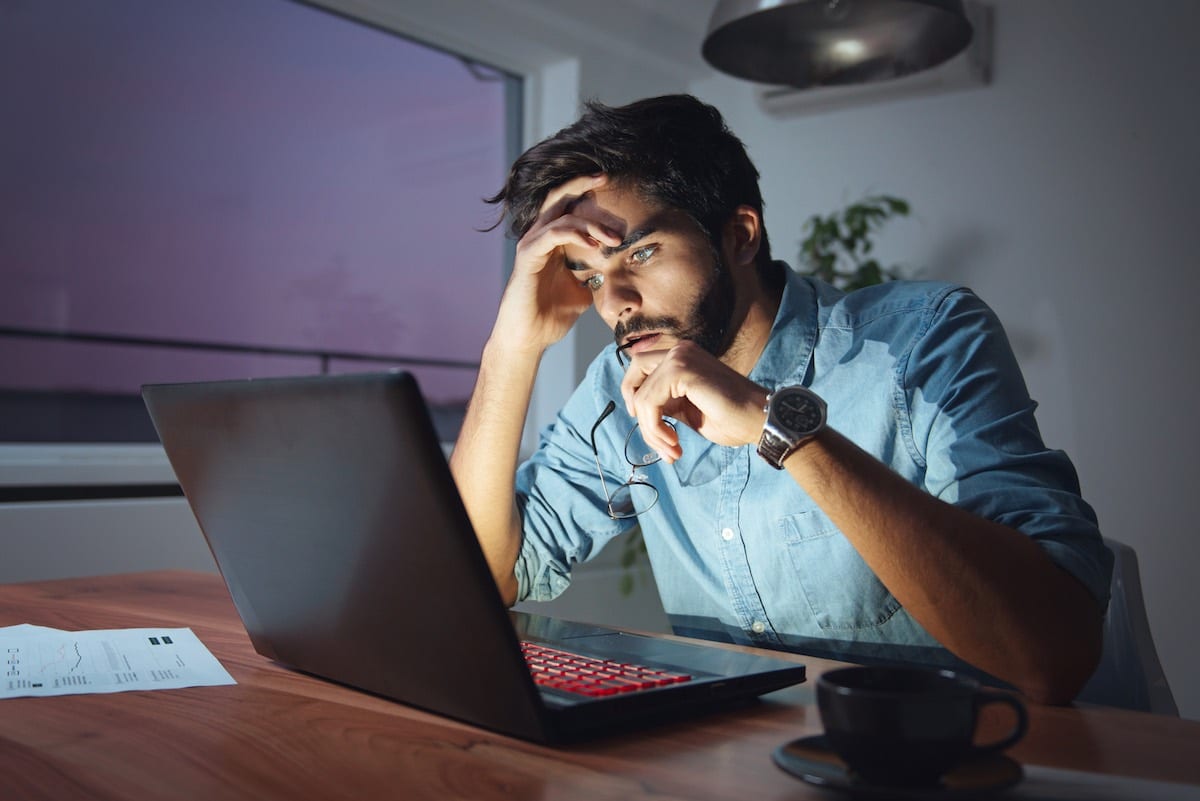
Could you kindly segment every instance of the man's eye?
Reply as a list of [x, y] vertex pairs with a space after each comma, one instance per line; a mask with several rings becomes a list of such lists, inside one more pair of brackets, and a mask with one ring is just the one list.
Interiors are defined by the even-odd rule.
[[598, 290], [604, 283], [604, 276], [598, 273], [590, 276], [581, 282], [584, 287], [594, 292]]
[[631, 258], [634, 262], [643, 263], [649, 260], [657, 250], [657, 246], [652, 245], [640, 248], [631, 253]]

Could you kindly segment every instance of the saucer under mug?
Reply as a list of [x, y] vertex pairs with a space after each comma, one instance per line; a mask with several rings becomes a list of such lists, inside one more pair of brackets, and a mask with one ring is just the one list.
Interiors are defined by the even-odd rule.
[[920, 786], [897, 786], [873, 783], [849, 771], [844, 761], [829, 746], [824, 736], [818, 735], [794, 740], [776, 748], [772, 759], [779, 768], [811, 785], [859, 799], [888, 799], [892, 801], [971, 801], [989, 797], [1020, 782], [1024, 775], [1021, 765], [1005, 755], [997, 753], [987, 754], [951, 768], [935, 784]]
[[[983, 688], [975, 679], [950, 671], [924, 668], [878, 666], [835, 669], [822, 674], [817, 681], [817, 704], [829, 746], [843, 759], [851, 772], [874, 784], [893, 786], [934, 786], [951, 768], [1002, 751], [1022, 739], [1027, 729], [1027, 715], [1023, 703], [1013, 695]], [[992, 704], [1008, 706], [1016, 718], [1008, 734], [987, 744], [975, 744], [979, 709]]]

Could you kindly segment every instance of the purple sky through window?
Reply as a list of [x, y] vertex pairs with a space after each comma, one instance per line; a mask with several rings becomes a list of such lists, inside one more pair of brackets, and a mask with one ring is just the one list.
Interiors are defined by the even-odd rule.
[[[0, 326], [388, 354], [475, 361], [487, 335], [504, 279], [505, 248], [501, 231], [476, 232], [494, 221], [495, 211], [480, 200], [501, 186], [507, 167], [505, 83], [478, 79], [457, 58], [287, 0], [0, 0], [0, 93], [5, 107], [0, 133]], [[312, 362], [0, 338], [0, 387], [134, 392], [145, 382], [315, 372]], [[428, 396], [442, 402], [466, 397], [475, 377], [471, 370], [439, 369], [417, 373]], [[337, 369], [370, 369], [348, 362]]]

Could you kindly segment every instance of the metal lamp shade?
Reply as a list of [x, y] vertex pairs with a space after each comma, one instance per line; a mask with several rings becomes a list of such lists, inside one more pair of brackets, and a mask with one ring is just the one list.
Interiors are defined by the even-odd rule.
[[720, 0], [712, 15], [701, 53], [713, 67], [736, 77], [762, 83], [805, 87], [873, 82], [898, 77], [938, 65], [962, 51], [971, 41], [972, 27], [965, 14], [961, 0]]

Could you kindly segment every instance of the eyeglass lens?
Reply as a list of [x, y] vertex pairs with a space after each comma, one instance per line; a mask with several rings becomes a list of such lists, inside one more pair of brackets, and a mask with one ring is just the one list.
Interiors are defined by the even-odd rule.
[[641, 434], [642, 428], [636, 424], [627, 436], [625, 444], [625, 458], [634, 467], [648, 466], [661, 460], [661, 455], [653, 449], [646, 443]]
[[635, 474], [631, 479], [613, 492], [609, 505], [611, 515], [615, 518], [623, 518], [634, 517], [641, 513], [646, 512], [655, 505], [658, 499], [658, 492], [652, 485], [643, 481]]
[[649, 446], [642, 437], [640, 426], [635, 426], [626, 438], [625, 447], [625, 457], [633, 469], [630, 478], [612, 494], [610, 501], [610, 513], [617, 518], [632, 517], [647, 511], [658, 502], [658, 490], [636, 472], [638, 468], [653, 464], [661, 460], [660, 454]]

